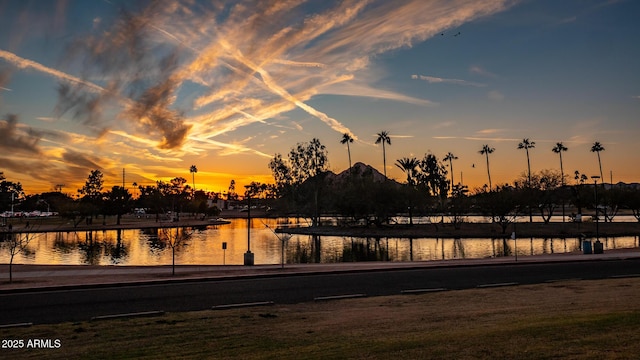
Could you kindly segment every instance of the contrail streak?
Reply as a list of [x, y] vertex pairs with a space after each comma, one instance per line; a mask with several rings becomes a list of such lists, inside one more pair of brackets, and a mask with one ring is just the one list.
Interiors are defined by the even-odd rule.
[[86, 86], [87, 88], [96, 92], [103, 92], [105, 89], [93, 83], [89, 82], [68, 74], [48, 67], [37, 62], [20, 57], [12, 53], [0, 49], [0, 57], [19, 68], [24, 69], [30, 68], [52, 76], [56, 78], [80, 84]]

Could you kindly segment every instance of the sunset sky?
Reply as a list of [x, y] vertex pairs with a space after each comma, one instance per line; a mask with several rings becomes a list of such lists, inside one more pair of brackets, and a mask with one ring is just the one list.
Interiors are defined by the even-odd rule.
[[351, 158], [383, 170], [382, 148], [375, 144], [376, 132], [389, 131], [392, 144], [387, 147], [387, 175], [403, 182], [404, 176], [393, 163], [403, 157], [423, 157], [428, 151], [442, 159], [447, 152], [455, 153], [454, 178], [473, 188], [487, 183], [486, 159], [478, 152], [485, 143], [496, 149], [490, 156], [492, 184], [510, 182], [527, 170], [526, 154], [516, 146], [525, 137], [537, 144], [530, 150], [532, 171], [559, 169], [559, 158], [551, 150], [557, 141], [570, 148], [563, 156], [565, 173], [582, 172], [589, 176], [599, 174], [597, 155], [589, 150], [596, 140], [606, 148], [601, 154], [605, 181], [640, 182], [640, 1], [568, 0], [512, 1], [508, 0], [288, 1], [48, 1], [0, 0], [0, 170], [8, 180], [21, 183], [26, 193], [53, 191], [58, 184], [64, 184], [63, 192], [76, 193], [94, 168], [105, 173], [105, 188], [122, 184], [122, 168], [126, 169], [125, 185], [153, 185], [155, 181], [183, 177], [191, 184], [190, 165], [197, 165], [196, 189], [225, 192], [233, 178], [240, 187], [250, 181], [273, 182], [267, 164], [276, 152], [285, 154], [297, 143], [317, 138], [328, 148], [330, 169], [338, 173], [348, 167], [347, 149], [339, 141], [346, 131], [357, 139], [351, 146]]

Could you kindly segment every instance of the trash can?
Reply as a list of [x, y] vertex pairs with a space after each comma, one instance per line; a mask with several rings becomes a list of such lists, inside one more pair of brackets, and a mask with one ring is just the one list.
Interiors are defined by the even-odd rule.
[[583, 240], [582, 244], [583, 254], [592, 254], [592, 244], [591, 240]]
[[593, 253], [596, 254], [603, 254], [603, 243], [598, 240], [593, 244]]

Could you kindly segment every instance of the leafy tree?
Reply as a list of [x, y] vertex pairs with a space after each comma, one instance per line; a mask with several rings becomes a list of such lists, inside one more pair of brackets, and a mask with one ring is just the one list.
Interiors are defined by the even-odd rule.
[[79, 193], [90, 198], [95, 199], [100, 198], [103, 187], [104, 179], [103, 180], [104, 175], [101, 171], [96, 169], [97, 170], [92, 170], [87, 179], [84, 186], [78, 190]]
[[640, 221], [640, 190], [636, 189], [626, 189], [622, 191], [622, 198], [621, 205], [630, 210], [631, 210], [634, 216], [639, 223]]
[[468, 190], [466, 186], [457, 184], [453, 186], [450, 199], [448, 203], [448, 208], [452, 224], [453, 224], [455, 229], [460, 229], [461, 225], [464, 221], [464, 215], [468, 212], [470, 204], [469, 197], [467, 196]]
[[160, 221], [160, 215], [163, 211], [165, 204], [165, 199], [161, 190], [161, 186], [165, 183], [158, 181], [155, 186], [144, 186], [140, 185], [139, 190], [140, 194], [138, 200], [138, 204], [142, 207], [146, 209], [151, 210], [151, 212], [156, 214], [156, 222]]
[[314, 225], [318, 224], [320, 209], [320, 196], [328, 166], [328, 157], [326, 147], [315, 138], [308, 143], [299, 143], [291, 149], [286, 160], [280, 154], [276, 154], [269, 164], [273, 176], [276, 183], [276, 191], [281, 198], [285, 199], [287, 203], [292, 204], [295, 210], [311, 216]]
[[21, 183], [8, 181], [5, 177], [1, 171], [0, 174], [0, 210], [5, 211], [11, 209], [12, 204], [18, 204], [25, 196]]
[[120, 225], [122, 215], [127, 213], [131, 211], [132, 205], [132, 196], [127, 189], [119, 186], [113, 186], [111, 190], [106, 192], [104, 195], [104, 201], [103, 199], [104, 207], [103, 214], [110, 215], [116, 215], [117, 219], [117, 224]]
[[514, 181], [515, 188], [519, 190], [522, 200], [521, 204], [530, 208], [538, 208], [542, 217], [544, 222], [548, 224], [559, 202], [559, 189], [562, 183], [561, 176], [558, 172], [551, 170], [544, 169], [539, 172], [529, 175], [523, 174]]
[[179, 177], [171, 179], [168, 190], [169, 191], [169, 195], [172, 201], [172, 211], [175, 215], [174, 221], [179, 221], [180, 212], [181, 212], [183, 208], [188, 202], [189, 195], [191, 191], [190, 190], [188, 185], [186, 185], [187, 181], [185, 178]]
[[442, 198], [446, 198], [448, 190], [448, 182], [446, 179], [447, 172], [443, 164], [439, 161], [435, 155], [431, 154], [426, 154], [424, 158], [420, 161], [419, 166], [420, 171], [417, 175], [418, 179], [418, 184], [426, 189], [431, 195]]
[[85, 217], [88, 217], [88, 222], [91, 222], [94, 216], [96, 216], [101, 207], [103, 185], [104, 181], [103, 179], [104, 175], [101, 171], [96, 169], [97, 170], [92, 170], [87, 179], [84, 186], [77, 191], [82, 195], [84, 195], [81, 200], [82, 206], [79, 207], [80, 214]]
[[602, 190], [602, 194], [598, 194], [600, 204], [602, 205], [601, 210], [604, 216], [606, 222], [612, 222], [615, 217], [618, 213], [621, 207], [623, 207], [625, 203], [625, 196], [630, 195], [626, 192], [619, 188], [613, 187], [607, 190], [603, 191]]
[[419, 166], [420, 171], [417, 175], [418, 181], [418, 188], [419, 192], [423, 193], [428, 197], [432, 197], [438, 200], [439, 211], [442, 216], [442, 222], [444, 222], [444, 202], [447, 197], [449, 184], [446, 178], [447, 172], [444, 165], [439, 161], [435, 155], [431, 154], [426, 154], [424, 158], [420, 161]]
[[476, 204], [482, 213], [491, 217], [492, 221], [500, 226], [503, 234], [505, 233], [508, 226], [515, 221], [519, 204], [515, 188], [506, 184], [501, 186], [499, 184], [494, 191], [488, 191], [477, 192], [475, 195]]

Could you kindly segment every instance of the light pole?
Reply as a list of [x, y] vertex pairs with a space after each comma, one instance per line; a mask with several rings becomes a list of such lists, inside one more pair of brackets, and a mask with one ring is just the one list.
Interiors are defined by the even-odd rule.
[[247, 251], [244, 255], [244, 266], [250, 266], [254, 265], [254, 255], [250, 249], [251, 215], [251, 197], [252, 185], [245, 185], [246, 191], [246, 196], [248, 201], [247, 210]]
[[600, 180], [600, 176], [596, 175], [590, 177], [595, 180], [594, 181], [595, 200], [596, 214], [596, 242], [599, 242], [599, 206], [598, 199], [597, 182], [599, 178]]

